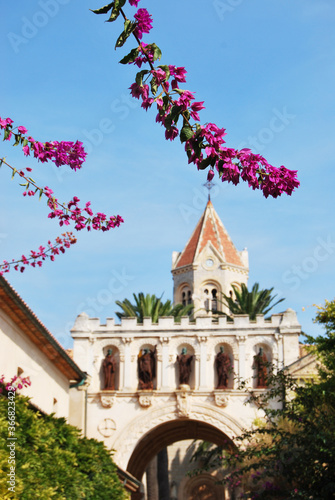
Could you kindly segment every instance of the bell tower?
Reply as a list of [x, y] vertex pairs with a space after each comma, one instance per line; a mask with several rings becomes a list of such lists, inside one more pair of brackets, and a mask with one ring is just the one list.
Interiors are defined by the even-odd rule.
[[231, 284], [247, 284], [249, 271], [248, 262], [248, 250], [237, 251], [216, 211], [209, 199], [202, 215], [185, 247], [182, 252], [172, 252], [172, 272], [174, 284], [174, 290], [173, 295], [175, 304], [180, 303], [186, 304], [194, 302], [194, 316], [210, 315], [213, 310], [223, 311], [223, 307], [221, 301], [222, 293], [228, 295], [232, 290]]

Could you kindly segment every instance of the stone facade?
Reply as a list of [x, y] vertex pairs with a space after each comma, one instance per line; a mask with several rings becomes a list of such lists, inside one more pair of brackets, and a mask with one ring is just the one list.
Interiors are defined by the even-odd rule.
[[[289, 309], [283, 313], [274, 315], [268, 321], [261, 315], [253, 322], [246, 316], [235, 317], [234, 322], [228, 322], [224, 316], [218, 319], [198, 317], [193, 323], [188, 317], [175, 324], [174, 318], [160, 318], [158, 324], [152, 324], [151, 319], [145, 319], [143, 324], [137, 324], [135, 318], [124, 318], [119, 326], [110, 318], [103, 326], [96, 318], [90, 318], [84, 313], [78, 316], [72, 330], [74, 341], [74, 359], [81, 369], [90, 375], [90, 383], [87, 390], [87, 407], [82, 409], [89, 423], [87, 430], [88, 436], [103, 440], [109, 448], [116, 450], [114, 457], [117, 464], [127, 470], [132, 455], [139, 442], [154, 429], [168, 422], [187, 419], [203, 422], [215, 427], [231, 439], [238, 435], [242, 428], [251, 424], [256, 415], [256, 408], [244, 405], [247, 394], [237, 388], [238, 377], [247, 379], [250, 387], [255, 386], [255, 371], [253, 367], [253, 358], [262, 347], [268, 359], [280, 368], [297, 360], [299, 356], [299, 337], [301, 330], [294, 312]], [[139, 353], [146, 348], [153, 350], [156, 345], [157, 350], [156, 357], [156, 376], [153, 389], [148, 391], [140, 391], [137, 369]], [[230, 376], [227, 390], [216, 390], [217, 378], [214, 361], [222, 345], [229, 354], [235, 371]], [[184, 347], [193, 357], [192, 371], [188, 387], [179, 387], [177, 357]], [[112, 349], [116, 359], [115, 391], [104, 390], [102, 364], [108, 349]], [[82, 419], [78, 419], [77, 425], [82, 426]]]
[[[194, 309], [191, 317], [183, 317], [177, 324], [172, 317], [161, 317], [156, 325], [148, 318], [144, 318], [143, 324], [138, 324], [136, 318], [123, 318], [120, 324], [115, 324], [114, 319], [107, 319], [105, 325], [83, 313], [78, 316], [71, 331], [74, 340], [73, 359], [89, 376], [89, 383], [84, 394], [74, 393], [72, 423], [87, 430], [87, 435], [104, 441], [107, 447], [114, 450], [114, 458], [118, 466], [141, 480], [149, 463], [162, 448], [169, 447], [170, 475], [178, 462], [179, 474], [170, 479], [170, 496], [175, 500], [202, 498], [200, 494], [211, 500], [230, 498], [230, 491], [216, 488], [215, 479], [208, 474], [197, 479], [185, 478], [188, 462], [187, 448], [194, 438], [220, 445], [230, 442], [254, 421], [259, 412], [255, 406], [244, 404], [248, 396], [248, 390], [261, 391], [256, 377], [255, 356], [262, 352], [276, 370], [289, 365], [294, 369], [299, 358], [299, 338], [301, 331], [295, 312], [289, 309], [268, 319], [261, 314], [252, 322], [247, 315], [236, 316], [231, 320], [216, 311], [227, 312], [221, 302], [222, 293], [233, 296], [232, 284], [248, 283], [248, 250], [238, 252], [209, 200], [204, 212], [183, 251], [172, 253], [172, 271], [174, 286], [174, 303], [193, 303]], [[155, 365], [153, 382], [146, 391], [139, 382], [138, 364], [140, 354], [154, 352]], [[218, 377], [216, 357], [220, 351], [228, 355], [231, 368], [223, 388], [218, 389]], [[178, 359], [184, 351], [192, 357], [191, 372], [188, 383], [180, 385]], [[112, 351], [115, 367], [112, 389], [105, 390], [103, 363], [107, 353]], [[241, 391], [239, 380], [247, 380], [246, 385]]]

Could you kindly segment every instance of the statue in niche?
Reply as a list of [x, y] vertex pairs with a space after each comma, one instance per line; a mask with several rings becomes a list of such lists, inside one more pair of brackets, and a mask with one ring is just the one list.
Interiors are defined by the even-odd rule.
[[138, 370], [139, 384], [139, 388], [143, 390], [148, 390], [153, 389], [153, 381], [156, 376], [156, 361], [155, 363], [156, 345], [153, 351], [146, 347], [139, 356], [138, 361]]
[[216, 371], [217, 369], [218, 380], [217, 389], [226, 389], [228, 385], [229, 374], [232, 372], [232, 364], [229, 356], [224, 350], [224, 346], [220, 346], [220, 352], [216, 356], [215, 361]]
[[257, 353], [254, 357], [254, 362], [252, 368], [257, 370], [257, 383], [256, 387], [259, 388], [265, 388], [267, 385], [267, 371], [268, 361], [266, 356], [262, 347], [260, 347], [259, 350], [258, 355]]
[[180, 357], [178, 354], [177, 359], [177, 361], [179, 365], [179, 384], [182, 385], [188, 385], [191, 373], [192, 368], [191, 365], [193, 359], [193, 355], [191, 355], [187, 354], [187, 349], [183, 347]]
[[114, 357], [112, 349], [108, 349], [107, 354], [103, 362], [104, 385], [104, 390], [115, 390], [115, 382], [116, 362], [115, 357]]

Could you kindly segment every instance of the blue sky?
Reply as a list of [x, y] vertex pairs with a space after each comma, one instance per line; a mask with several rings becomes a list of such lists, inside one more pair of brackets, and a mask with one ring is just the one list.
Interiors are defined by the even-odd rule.
[[[90, 154], [82, 170], [76, 173], [27, 159], [9, 144], [1, 143], [2, 155], [17, 168], [30, 165], [34, 168], [33, 177], [39, 184], [51, 186], [60, 200], [65, 201], [76, 195], [84, 202], [90, 200], [94, 210], [124, 216], [125, 224], [109, 233], [78, 233], [78, 243], [63, 256], [37, 270], [29, 269], [22, 274], [11, 272], [5, 276], [41, 320], [66, 348], [72, 346], [69, 331], [77, 315], [84, 310], [103, 323], [117, 311], [116, 302], [141, 291], [172, 297], [171, 255], [173, 250], [182, 250], [206, 205], [205, 174], [188, 165], [182, 144], [164, 140], [164, 131], [155, 121], [155, 110], [143, 111], [136, 100], [130, 98], [128, 89], [135, 77], [136, 68], [123, 66], [117, 63], [135, 45], [131, 40], [119, 51], [114, 50], [115, 41], [122, 29], [120, 23], [104, 23], [104, 16], [96, 16], [89, 10], [101, 7], [102, 3], [84, 0], [21, 0], [14, 3], [6, 2], [1, 8], [0, 48], [2, 64], [0, 117], [12, 117], [16, 125], [25, 125], [33, 137], [39, 140], [82, 140]], [[334, 298], [335, 258], [334, 205], [334, 157], [335, 5], [333, 0], [257, 0], [169, 1], [141, 0], [140, 5], [153, 15], [153, 30], [142, 40], [156, 43], [163, 52], [162, 63], [187, 67], [187, 89], [196, 92], [196, 100], [205, 102], [206, 109], [201, 112], [202, 123], [209, 121], [227, 129], [226, 144], [232, 147], [250, 147], [274, 165], [297, 170], [301, 186], [293, 195], [270, 200], [242, 185], [236, 187], [216, 181], [211, 200], [238, 250], [249, 248], [250, 285], [257, 281], [263, 287], [274, 287], [277, 294], [286, 299], [274, 312], [290, 307], [296, 310], [304, 332], [315, 334], [323, 332], [312, 320], [316, 312], [313, 306]], [[23, 198], [17, 181], [10, 181], [10, 172], [1, 167], [0, 228], [1, 260], [14, 258], [57, 236], [61, 231], [56, 222], [48, 220], [45, 203]], [[136, 9], [126, 6], [130, 16]]]

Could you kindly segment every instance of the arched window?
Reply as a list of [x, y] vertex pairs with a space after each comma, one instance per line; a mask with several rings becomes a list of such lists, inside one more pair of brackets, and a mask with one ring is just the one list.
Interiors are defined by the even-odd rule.
[[188, 284], [184, 284], [181, 288], [179, 293], [180, 293], [179, 297], [181, 298], [179, 299], [183, 306], [194, 303], [193, 302], [192, 295], [192, 291], [189, 285]]
[[203, 288], [204, 302], [204, 307], [208, 313], [210, 311], [216, 312], [219, 308], [218, 301], [218, 288], [216, 284], [212, 283], [208, 283], [204, 289]]

